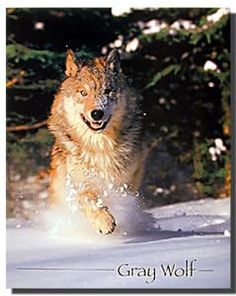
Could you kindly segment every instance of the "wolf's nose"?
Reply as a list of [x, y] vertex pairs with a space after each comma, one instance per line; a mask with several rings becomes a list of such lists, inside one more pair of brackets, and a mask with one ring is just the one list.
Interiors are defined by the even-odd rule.
[[104, 115], [104, 114], [103, 110], [100, 109], [96, 109], [91, 112], [91, 116], [94, 120], [98, 121], [102, 119]]

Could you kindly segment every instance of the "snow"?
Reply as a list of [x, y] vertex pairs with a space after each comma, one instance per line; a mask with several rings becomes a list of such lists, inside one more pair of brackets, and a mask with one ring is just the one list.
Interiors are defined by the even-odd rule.
[[[119, 226], [113, 235], [105, 236], [93, 233], [82, 217], [73, 212], [68, 212], [63, 209], [58, 209], [53, 213], [49, 211], [44, 211], [31, 221], [25, 221], [19, 218], [7, 219], [7, 288], [148, 288], [230, 288], [230, 199], [223, 199], [219, 200], [209, 199], [181, 203], [144, 210], [133, 199], [127, 198], [113, 206], [112, 210], [116, 217]], [[177, 273], [165, 276], [163, 270], [167, 264], [178, 269]], [[192, 263], [194, 270], [191, 276], [189, 267]], [[119, 266], [122, 276], [118, 273]]]

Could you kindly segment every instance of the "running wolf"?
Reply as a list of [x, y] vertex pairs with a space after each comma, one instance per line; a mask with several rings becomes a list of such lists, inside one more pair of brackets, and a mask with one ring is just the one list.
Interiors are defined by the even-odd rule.
[[[103, 234], [108, 234], [113, 232], [116, 226], [115, 218], [106, 205], [102, 205], [100, 197], [102, 193], [100, 187], [101, 179], [105, 187], [112, 183], [116, 188], [127, 184], [131, 191], [135, 191], [139, 189], [143, 174], [146, 153], [142, 143], [141, 128], [141, 115], [137, 103], [138, 99], [136, 94], [127, 85], [121, 70], [118, 50], [113, 50], [105, 57], [96, 58], [86, 63], [77, 60], [73, 51], [68, 49], [66, 57], [66, 78], [61, 84], [53, 102], [48, 126], [55, 139], [51, 157], [51, 172], [50, 199], [53, 204], [65, 203], [66, 191], [66, 183], [69, 178], [73, 184], [84, 184], [76, 194], [76, 200], [93, 228]], [[93, 172], [93, 177], [89, 176], [89, 172]]]

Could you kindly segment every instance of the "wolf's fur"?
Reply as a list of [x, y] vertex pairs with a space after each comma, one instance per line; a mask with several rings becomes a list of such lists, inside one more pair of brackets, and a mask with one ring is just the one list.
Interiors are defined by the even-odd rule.
[[[55, 203], [65, 203], [65, 189], [66, 177], [69, 176], [75, 184], [82, 182], [85, 186], [77, 194], [78, 203], [94, 228], [104, 234], [111, 233], [115, 227], [115, 219], [106, 206], [94, 207], [101, 192], [96, 181], [96, 176], [101, 179], [105, 187], [112, 182], [116, 187], [128, 184], [132, 191], [138, 190], [142, 179], [145, 157], [145, 153], [141, 143], [141, 135], [140, 112], [137, 106], [137, 97], [127, 86], [120, 68], [118, 53], [114, 50], [106, 57], [98, 58], [89, 63], [84, 65], [75, 60], [74, 53], [70, 49], [67, 54], [66, 65], [66, 78], [61, 85], [53, 103], [49, 120], [49, 128], [55, 138], [55, 143], [52, 151], [51, 172], [52, 180], [50, 186], [50, 193], [51, 201]], [[104, 119], [95, 124], [91, 117], [91, 111], [98, 108], [104, 110]], [[87, 177], [90, 170], [95, 174], [95, 178]]]

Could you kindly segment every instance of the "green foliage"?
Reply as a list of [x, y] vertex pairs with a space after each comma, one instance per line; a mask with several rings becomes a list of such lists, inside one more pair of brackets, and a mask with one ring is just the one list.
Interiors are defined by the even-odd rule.
[[169, 65], [153, 76], [151, 81], [145, 86], [145, 90], [146, 89], [150, 88], [156, 85], [160, 80], [168, 75], [173, 72], [175, 75], [179, 72], [181, 67], [178, 65]]
[[[196, 183], [197, 182], [203, 184], [202, 191], [203, 189], [204, 196], [217, 196], [217, 191], [220, 187], [224, 185], [224, 181], [226, 177], [226, 171], [225, 166], [227, 161], [229, 161], [230, 155], [229, 151], [227, 150], [219, 155], [217, 155], [216, 159], [212, 159], [211, 155], [209, 151], [210, 148], [215, 146], [214, 143], [214, 139], [206, 139], [205, 142], [198, 144], [199, 154], [199, 159], [197, 160], [199, 163], [198, 170], [196, 170], [193, 176]], [[227, 146], [229, 148], [229, 142]]]
[[14, 171], [19, 173], [23, 176], [27, 176], [30, 174], [35, 174], [41, 169], [49, 166], [50, 156], [50, 148], [53, 142], [52, 136], [49, 133], [47, 129], [43, 128], [34, 133], [29, 133], [24, 137], [19, 137], [13, 134], [8, 135], [7, 155], [7, 159], [11, 169]]
[[51, 65], [55, 63], [58, 63], [59, 60], [63, 58], [64, 60], [64, 54], [61, 54], [53, 52], [46, 50], [36, 50], [28, 48], [20, 44], [9, 44], [6, 49], [7, 57], [9, 63], [13, 58], [15, 63], [19, 63], [21, 61], [27, 61], [32, 59], [33, 60], [41, 62], [42, 67], [45, 65]]

